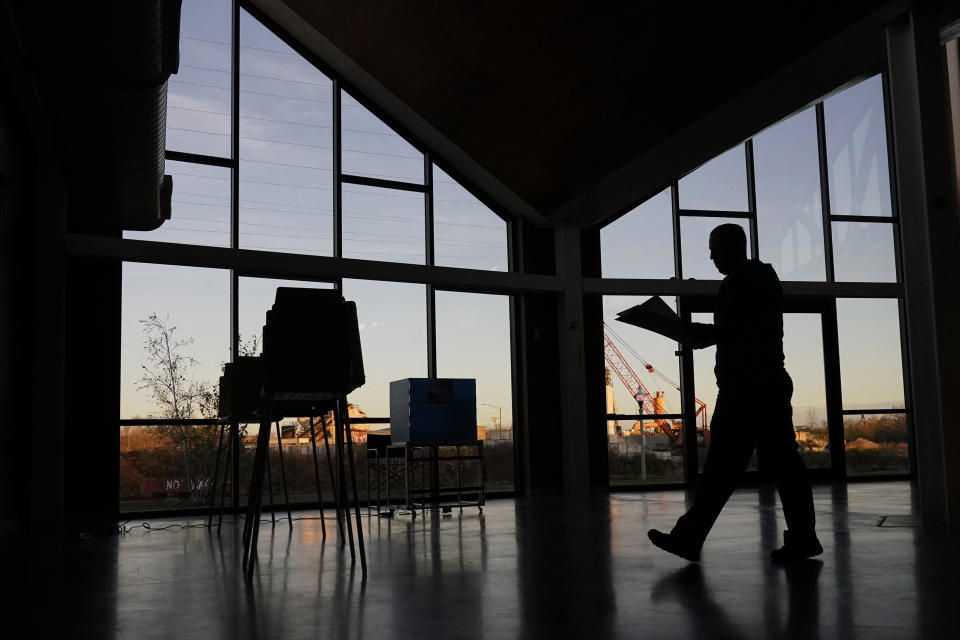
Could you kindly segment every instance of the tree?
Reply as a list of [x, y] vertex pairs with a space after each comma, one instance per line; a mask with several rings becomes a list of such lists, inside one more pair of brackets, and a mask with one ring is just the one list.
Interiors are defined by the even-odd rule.
[[258, 335], [254, 335], [245, 340], [242, 334], [238, 334], [238, 354], [241, 356], [258, 356], [262, 347], [262, 338]]
[[[216, 417], [218, 410], [218, 385], [196, 380], [197, 361], [183, 352], [194, 343], [193, 338], [181, 338], [176, 335], [177, 327], [170, 323], [169, 315], [162, 318], [154, 313], [140, 321], [144, 337], [145, 362], [138, 390], [145, 390], [159, 410], [160, 417], [171, 420], [187, 420], [198, 417]], [[181, 449], [185, 475], [189, 481], [192, 495], [201, 498], [209, 473], [209, 451], [216, 437], [217, 428], [182, 424], [175, 424], [169, 428]]]

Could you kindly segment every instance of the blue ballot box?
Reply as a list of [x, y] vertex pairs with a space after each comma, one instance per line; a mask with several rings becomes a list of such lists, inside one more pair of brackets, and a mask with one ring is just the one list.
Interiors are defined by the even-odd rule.
[[390, 422], [392, 443], [447, 444], [473, 442], [477, 440], [476, 401], [476, 381], [472, 379], [427, 378], [410, 378], [390, 382]]

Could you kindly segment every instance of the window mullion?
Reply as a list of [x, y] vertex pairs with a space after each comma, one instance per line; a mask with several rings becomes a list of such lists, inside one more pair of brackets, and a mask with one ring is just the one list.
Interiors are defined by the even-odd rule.
[[824, 241], [824, 251], [826, 274], [826, 282], [835, 282], [834, 260], [833, 251], [828, 167], [824, 111], [823, 101], [815, 106], [820, 177], [821, 207]]

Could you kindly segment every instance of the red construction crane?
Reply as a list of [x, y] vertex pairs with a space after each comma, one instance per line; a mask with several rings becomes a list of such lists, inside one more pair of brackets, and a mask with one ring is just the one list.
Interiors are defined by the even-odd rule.
[[[604, 355], [607, 363], [637, 402], [641, 413], [645, 415], [656, 415], [665, 413], [662, 407], [650, 393], [639, 377], [616, 346], [606, 331], [604, 331]], [[679, 421], [675, 421], [671, 424], [664, 419], [658, 419], [654, 422], [670, 440], [673, 445], [679, 446], [682, 442], [682, 430]], [[699, 419], [700, 427], [703, 431], [705, 438], [710, 438], [706, 429], [706, 405], [700, 398], [695, 398], [697, 406], [695, 417]], [[647, 370], [652, 373], [655, 371], [652, 365], [645, 363]], [[678, 385], [671, 383], [678, 389]]]

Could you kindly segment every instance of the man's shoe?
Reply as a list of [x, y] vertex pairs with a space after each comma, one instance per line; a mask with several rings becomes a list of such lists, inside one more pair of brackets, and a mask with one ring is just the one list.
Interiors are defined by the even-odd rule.
[[807, 536], [800, 537], [792, 535], [788, 529], [784, 533], [784, 545], [781, 547], [772, 551], [770, 555], [771, 559], [776, 562], [791, 562], [803, 560], [819, 555], [823, 553], [823, 549], [815, 534], [812, 533]]
[[678, 556], [691, 562], [697, 562], [700, 558], [700, 548], [680, 540], [677, 535], [665, 533], [655, 529], [648, 530], [648, 537], [654, 545], [663, 550]]

